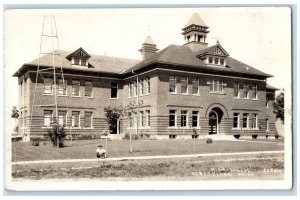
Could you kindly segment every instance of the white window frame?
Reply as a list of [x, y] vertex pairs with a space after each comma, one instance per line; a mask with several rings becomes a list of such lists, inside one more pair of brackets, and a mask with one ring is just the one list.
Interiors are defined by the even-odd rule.
[[[93, 98], [93, 81], [85, 81], [85, 87], [84, 85], [85, 89], [84, 87], [85, 93], [85, 97], [89, 98]], [[86, 82], [90, 82], [91, 84], [91, 96], [86, 96]], [[80, 91], [80, 87], [79, 86], [79, 91]], [[79, 82], [79, 84], [80, 84], [80, 83]], [[80, 93], [80, 92], [79, 92], [79, 93]]]
[[[172, 128], [176, 128], [177, 126], [177, 110], [173, 109], [170, 109], [169, 112], [169, 127]], [[170, 126], [170, 119], [171, 115], [173, 116], [174, 114], [174, 126]], [[171, 110], [172, 111], [176, 111], [175, 112], [171, 114]]]
[[[249, 129], [249, 113], [245, 113], [243, 113], [243, 124], [242, 125], [243, 129]], [[244, 127], [244, 115], [246, 114], [247, 116], [247, 117], [246, 120], [247, 118], [246, 123], [246, 127]]]
[[[233, 113], [233, 124], [233, 129], [239, 129], [240, 127], [240, 113], [235, 113], [237, 112]], [[234, 127], [234, 121], [237, 117], [237, 127]], [[235, 114], [237, 114], [237, 116], [234, 115]]]
[[[199, 115], [200, 112], [196, 110], [193, 110], [192, 113], [192, 125], [191, 123], [192, 128], [199, 128], [200, 126], [200, 113]], [[193, 126], [193, 120], [194, 122], [193, 117], [196, 116], [197, 116], [197, 125], [195, 126]], [[194, 114], [194, 112], [197, 112], [197, 114]]]
[[[44, 78], [44, 90], [43, 94], [46, 95], [52, 95], [53, 93], [53, 79], [52, 78]], [[45, 80], [47, 80], [45, 79], [50, 80], [50, 86], [48, 85], [46, 85]], [[50, 91], [50, 92], [46, 92], [46, 91]], [[50, 90], [49, 89], [50, 87]]]
[[146, 94], [150, 94], [151, 92], [151, 88], [150, 77], [147, 77], [146, 80]]
[[[71, 127], [74, 128], [80, 128], [80, 120], [81, 122], [80, 115], [80, 111], [72, 111], [71, 114]], [[73, 112], [78, 112], [78, 127], [73, 126], [75, 125], [75, 118], [72, 117], [76, 115], [73, 115]]]
[[150, 127], [151, 126], [150, 117], [150, 110], [146, 110], [146, 127]]
[[86, 113], [91, 113], [91, 114], [90, 118], [91, 116], [90, 123], [90, 127], [85, 126], [85, 120], [84, 123], [84, 127], [87, 128], [93, 128], [93, 112], [91, 111], [85, 111], [84, 114], [84, 121], [86, 117]]
[[[67, 96], [67, 80], [65, 79], [60, 78], [59, 80], [58, 78], [58, 96]], [[60, 93], [62, 91], [66, 94], [60, 94]], [[62, 86], [63, 86], [63, 88], [59, 87]]]
[[[249, 99], [249, 84], [247, 83], [243, 83], [243, 99]], [[247, 94], [246, 92], [247, 96], [245, 98], [245, 94], [244, 96], [246, 90]]]
[[[252, 113], [252, 129], [258, 129], [258, 114], [256, 113]], [[254, 124], [254, 118], [255, 120], [255, 127], [253, 126]]]
[[139, 81], [139, 95], [142, 96], [144, 95], [144, 80], [142, 77]]
[[[46, 127], [50, 127], [53, 119], [53, 110], [45, 110], [44, 111], [43, 126]], [[45, 113], [46, 111], [50, 111], [50, 114], [45, 115]], [[46, 123], [46, 119], [49, 119], [49, 123]]]
[[[119, 97], [119, 84], [116, 82], [111, 82], [111, 89], [110, 99], [118, 99]], [[117, 92], [116, 97], [112, 97], [112, 92], [113, 86], [112, 85], [114, 83], [117, 85], [113, 87], [116, 88], [117, 90]]]
[[[72, 87], [71, 96], [74, 97], [81, 97], [80, 86], [80, 80], [76, 79], [73, 79], [71, 82]], [[73, 88], [74, 90], [73, 85], [74, 87], [73, 81], [78, 81], [79, 85], [78, 84], [79, 90], [78, 91], [78, 95], [74, 95], [73, 92]], [[74, 92], [75, 94], [75, 89]]]
[[[240, 83], [238, 82], [234, 82], [233, 92], [234, 94], [234, 98], [240, 98]], [[235, 85], [237, 85], [237, 96], [235, 96]]]
[[253, 92], [253, 88], [255, 88], [256, 95], [255, 96], [253, 99], [256, 100], [258, 100], [258, 85], [257, 84], [253, 84], [252, 87], [252, 94]]
[[[199, 78], [193, 78], [192, 80], [192, 93], [191, 91], [192, 95], [199, 95], [200, 85], [199, 81], [200, 83]], [[194, 84], [193, 83], [196, 82], [197, 80], [197, 93], [193, 93], [193, 91], [194, 87], [193, 89]]]
[[[169, 93], [173, 94], [177, 94], [177, 80], [176, 76], [173, 75], [169, 75]], [[175, 87], [173, 93], [171, 90], [170, 92], [171, 84], [171, 80], [173, 81], [174, 80], [175, 82]], [[173, 77], [175, 78], [173, 79], [170, 78]]]
[[267, 117], [266, 122], [266, 131], [269, 131], [269, 119]]
[[[188, 93], [188, 84], [189, 86], [188, 81], [188, 77], [180, 77], [181, 89], [181, 94], [186, 95], [188, 95], [189, 91]], [[183, 87], [183, 82], [186, 81], [186, 91], [184, 92], [182, 91]]]
[[[181, 113], [180, 118], [181, 116], [180, 121], [180, 125], [183, 129], [184, 128], [188, 127], [188, 110], [181, 110]], [[187, 124], [183, 125], [182, 124], [182, 123], [184, 116], [186, 118], [185, 123]]]

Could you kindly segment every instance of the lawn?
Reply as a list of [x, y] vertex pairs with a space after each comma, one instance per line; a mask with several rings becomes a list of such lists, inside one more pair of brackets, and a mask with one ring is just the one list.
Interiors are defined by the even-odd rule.
[[267, 151], [284, 150], [283, 142], [279, 140], [266, 140], [266, 142], [240, 141], [215, 141], [211, 144], [207, 144], [205, 140], [136, 140], [132, 141], [133, 152], [129, 154], [129, 141], [125, 140], [107, 141], [107, 149], [105, 141], [97, 140], [79, 140], [71, 142], [67, 140], [65, 143], [66, 147], [62, 148], [53, 148], [49, 142], [46, 146], [31, 146], [26, 143], [18, 142], [12, 144], [12, 161], [48, 160], [57, 159], [79, 159], [96, 158], [95, 153], [97, 146], [101, 144], [105, 149], [106, 147], [108, 157], [139, 156], [168, 155], [174, 155], [208, 153], [219, 153], [261, 151]]
[[177, 158], [142, 160], [130, 160], [114, 161], [92, 162], [60, 163], [21, 165], [14, 165], [12, 176], [15, 179], [33, 179], [37, 180], [42, 179], [71, 179], [76, 180], [77, 178], [109, 180], [182, 180], [225, 179], [253, 179], [257, 180], [270, 179], [282, 179], [284, 174], [283, 170], [284, 166], [283, 154], [266, 154], [262, 155], [245, 155], [242, 159], [239, 155], [231, 156], [199, 157], [195, 158]]

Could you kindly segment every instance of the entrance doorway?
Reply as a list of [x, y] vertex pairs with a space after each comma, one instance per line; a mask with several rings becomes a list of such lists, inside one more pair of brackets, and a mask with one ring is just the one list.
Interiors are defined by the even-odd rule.
[[218, 124], [218, 116], [216, 112], [212, 110], [209, 114], [209, 134], [217, 134], [218, 131], [217, 130], [218, 126], [217, 128]]
[[224, 113], [223, 112], [220, 108], [216, 107], [215, 107], [211, 109], [208, 116], [209, 118], [209, 129], [208, 134], [219, 134], [220, 126], [223, 116]]
[[112, 122], [111, 131], [110, 129], [110, 134], [118, 134], [118, 127], [119, 127], [118, 123], [118, 119], [113, 119]]

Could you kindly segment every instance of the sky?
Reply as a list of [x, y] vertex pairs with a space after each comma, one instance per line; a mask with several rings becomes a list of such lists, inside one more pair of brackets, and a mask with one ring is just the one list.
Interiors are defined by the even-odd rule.
[[[224, 49], [228, 52], [230, 56], [249, 65], [274, 76], [267, 80], [269, 84], [281, 89], [289, 90], [291, 85], [291, 14], [289, 8], [272, 7], [224, 8], [211, 8], [192, 8], [114, 9], [94, 9], [26, 10], [5, 10], [4, 15], [4, 45], [5, 105], [6, 113], [10, 113], [11, 107], [18, 104], [18, 97], [17, 78], [11, 76], [24, 64], [38, 58], [43, 20], [44, 15], [51, 14], [55, 15], [59, 42], [61, 50], [74, 51], [81, 47], [91, 54], [95, 54], [125, 58], [142, 59], [139, 50], [146, 36], [150, 34], [160, 51], [171, 44], [183, 45], [184, 41], [181, 30], [194, 12], [198, 13], [209, 27], [208, 42], [210, 46], [216, 44], [217, 39]], [[47, 22], [46, 27], [51, 26]]]

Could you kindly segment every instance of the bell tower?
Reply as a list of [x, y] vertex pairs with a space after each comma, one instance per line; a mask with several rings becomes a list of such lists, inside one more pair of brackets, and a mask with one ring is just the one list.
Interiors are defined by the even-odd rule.
[[191, 17], [186, 25], [182, 30], [183, 31], [182, 34], [184, 37], [185, 42], [184, 46], [187, 46], [191, 48], [191, 50], [196, 51], [202, 50], [208, 47], [208, 43], [206, 43], [207, 33], [209, 33], [208, 28], [210, 27], [208, 27], [197, 13], [194, 13]]
[[156, 45], [150, 36], [148, 35], [142, 45], [141, 49], [138, 51], [140, 51], [142, 55], [142, 59], [144, 60], [147, 59], [156, 53], [159, 50], [156, 47]]

